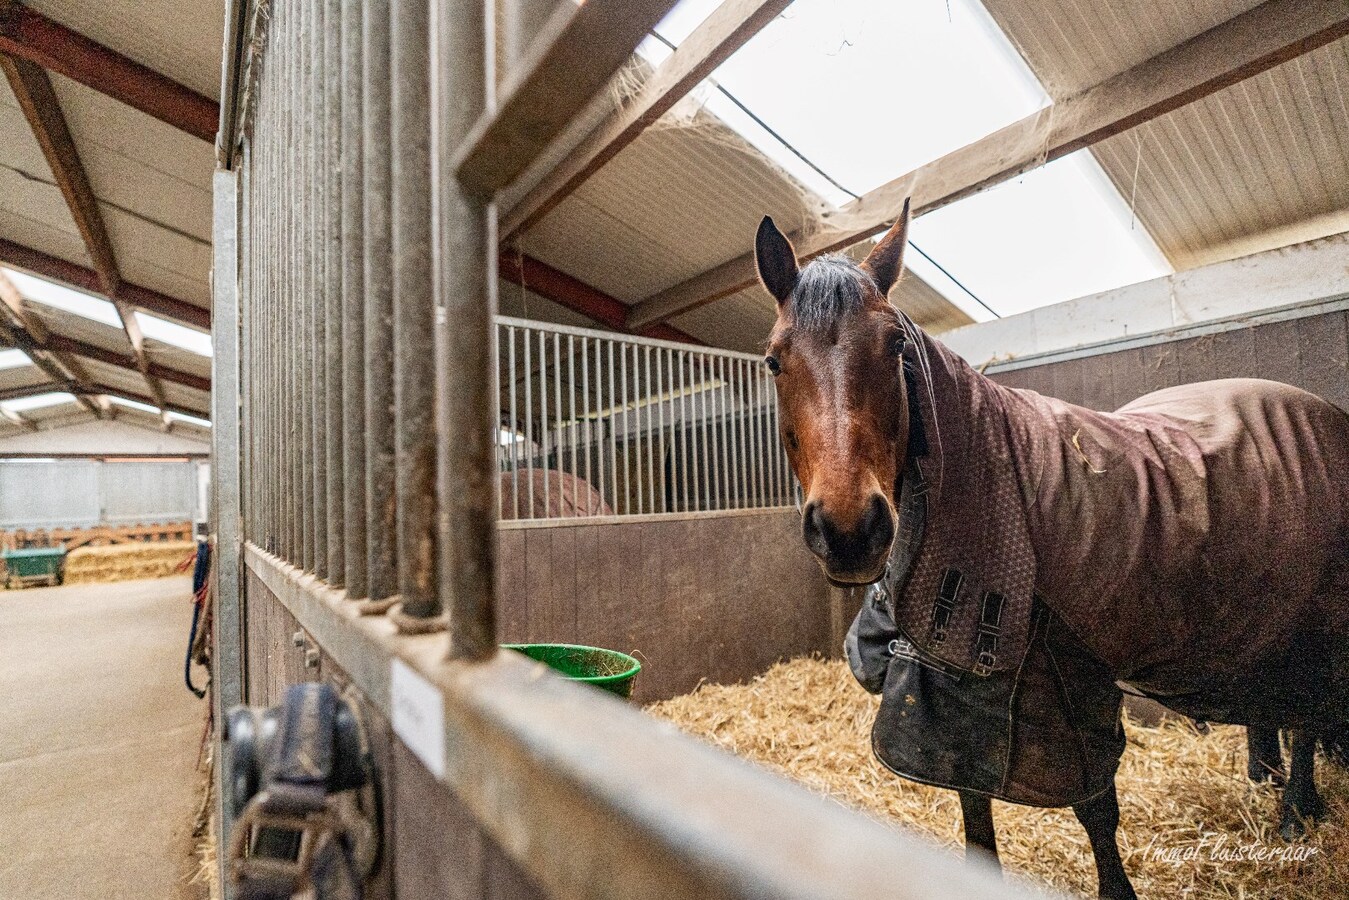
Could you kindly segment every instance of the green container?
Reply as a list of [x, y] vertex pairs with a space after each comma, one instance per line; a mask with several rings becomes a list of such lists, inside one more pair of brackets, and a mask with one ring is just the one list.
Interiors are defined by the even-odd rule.
[[44, 582], [50, 584], [59, 584], [62, 580], [64, 559], [66, 552], [64, 547], [5, 550], [1, 555], [5, 564], [5, 583], [7, 587], [15, 583]]
[[569, 679], [591, 684], [625, 698], [630, 697], [636, 676], [641, 670], [641, 663], [632, 656], [616, 651], [580, 645], [560, 644], [502, 644], [503, 648], [517, 651], [548, 666]]

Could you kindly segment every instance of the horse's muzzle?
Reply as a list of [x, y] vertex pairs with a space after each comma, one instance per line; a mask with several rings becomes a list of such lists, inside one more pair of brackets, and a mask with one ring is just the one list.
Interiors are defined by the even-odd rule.
[[803, 511], [803, 538], [807, 547], [819, 560], [830, 582], [839, 587], [858, 586], [873, 583], [883, 574], [895, 533], [894, 517], [889, 505], [880, 493], [872, 495], [864, 512], [850, 529], [841, 528], [828, 516], [820, 502], [811, 500]]

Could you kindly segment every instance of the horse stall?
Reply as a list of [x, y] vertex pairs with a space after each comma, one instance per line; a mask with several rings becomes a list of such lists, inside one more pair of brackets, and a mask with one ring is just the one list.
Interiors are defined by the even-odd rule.
[[[607, 0], [371, 0], [365, 3], [234, 1], [229, 6], [215, 193], [213, 363], [215, 820], [211, 850], [223, 896], [254, 896], [310, 884], [319, 896], [424, 897], [1015, 897], [1042, 890], [1094, 891], [1092, 860], [1082, 830], [1066, 811], [999, 806], [1006, 861], [1033, 886], [953, 857], [962, 811], [953, 792], [901, 782], [871, 757], [869, 731], [878, 703], [855, 685], [839, 652], [863, 593], [831, 588], [802, 541], [801, 495], [783, 448], [776, 389], [761, 354], [702, 345], [667, 320], [754, 288], [754, 254], [730, 258], [630, 306], [593, 290], [574, 309], [603, 330], [506, 302], [501, 287], [539, 264], [504, 244], [632, 142], [789, 4], [725, 0], [668, 59], [612, 99], [637, 46], [675, 3]], [[1345, 404], [1345, 337], [1342, 238], [1277, 254], [1268, 289], [1285, 290], [1288, 266], [1322, 274], [1316, 286], [1257, 315], [1223, 291], [1231, 272], [1135, 286], [1130, 316], [1118, 314], [1119, 292], [1073, 302], [1079, 334], [1054, 344], [1049, 326], [1015, 316], [942, 334], [980, 374], [1096, 409], [1112, 409], [1154, 387], [1240, 373], [1282, 378]], [[914, 212], [920, 215], [1195, 102], [1349, 34], [1349, 14], [1271, 0], [1155, 53], [1054, 105], [866, 193], [791, 235], [801, 258], [852, 248]], [[1242, 735], [1173, 717], [1153, 728], [1128, 719], [1122, 845], [1130, 873], [1147, 895], [1266, 896], [1291, 869], [1167, 858], [1163, 851], [1216, 832], [1261, 841], [1274, 792], [1236, 777]], [[561, 677], [502, 645], [581, 645], [631, 655], [643, 666], [628, 700]], [[1346, 845], [1336, 824], [1323, 825], [1316, 852], [1294, 861], [1307, 897], [1330, 897]], [[1202, 283], [1207, 307], [1176, 320], [1176, 297]], [[296, 748], [325, 739], [316, 777]], [[1334, 810], [1349, 813], [1349, 786], [1331, 774]]]
[[[502, 3], [501, 18], [545, 25], [495, 67], [483, 4], [456, 1], [236, 5], [231, 8], [216, 203], [214, 262], [215, 618], [212, 691], [217, 720], [215, 854], [225, 897], [311, 878], [327, 897], [333, 873], [364, 883], [364, 896], [819, 897], [1017, 895], [992, 876], [680, 734], [615, 697], [556, 677], [499, 642], [581, 643], [630, 652], [643, 662], [636, 702], [675, 696], [705, 680], [742, 681], [781, 659], [824, 652], [837, 643], [827, 586], [797, 538], [794, 487], [778, 442], [772, 386], [754, 355], [496, 315], [495, 193], [508, 185], [597, 94], [672, 3]], [[258, 765], [275, 705], [305, 718], [308, 698], [359, 723], [344, 747], [363, 787], [302, 808], [275, 806], [281, 764]], [[329, 717], [282, 743], [334, 727]], [[298, 847], [275, 839], [283, 831], [304, 836]], [[918, 887], [895, 886], [895, 865]], [[302, 693], [304, 685], [330, 685], [336, 693]]]

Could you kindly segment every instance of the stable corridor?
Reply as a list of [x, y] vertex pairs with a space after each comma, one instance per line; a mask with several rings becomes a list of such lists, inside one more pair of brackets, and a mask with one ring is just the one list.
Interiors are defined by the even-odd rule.
[[196, 868], [192, 830], [203, 775], [195, 768], [206, 706], [184, 689], [182, 662], [191, 615], [190, 578], [0, 591], [0, 900], [116, 900], [195, 900], [206, 895], [202, 885], [187, 883]]

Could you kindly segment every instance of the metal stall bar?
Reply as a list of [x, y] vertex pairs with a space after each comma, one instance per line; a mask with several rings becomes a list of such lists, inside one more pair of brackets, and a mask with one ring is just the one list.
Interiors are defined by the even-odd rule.
[[[493, 395], [498, 395], [494, 318], [497, 305], [495, 208], [486, 195], [470, 192], [453, 178], [443, 176], [436, 186], [438, 238], [434, 247], [439, 307], [436, 380], [444, 435], [438, 473], [440, 503], [444, 516], [441, 588], [449, 618], [451, 658], [483, 660], [496, 653], [497, 474], [495, 460], [499, 422], [492, 421]], [[435, 31], [437, 93], [433, 133], [440, 158], [462, 143], [485, 108], [492, 79], [489, 69], [487, 5], [477, 0], [438, 0]]]
[[304, 225], [299, 206], [301, 195], [298, 182], [297, 154], [292, 151], [299, 138], [299, 121], [297, 110], [300, 72], [299, 55], [296, 51], [300, 34], [299, 10], [296, 6], [285, 13], [286, 33], [283, 52], [286, 81], [283, 108], [287, 152], [283, 161], [286, 213], [285, 248], [285, 311], [286, 342], [283, 374], [284, 378], [286, 469], [287, 558], [295, 563], [302, 559], [303, 514], [299, 494], [294, 488], [302, 481], [303, 453], [299, 424], [299, 380], [302, 374], [297, 364], [298, 346], [304, 339], [300, 325], [301, 311], [304, 301], [298, 280], [300, 236]]
[[390, 69], [391, 105], [392, 185], [392, 244], [396, 458], [396, 491], [398, 534], [398, 576], [403, 628], [440, 615], [442, 608], [438, 589], [435, 394], [430, 364], [436, 357], [434, 291], [432, 271], [430, 72], [429, 8], [427, 0], [392, 0]]
[[[227, 710], [244, 701], [244, 621], [241, 586], [242, 548], [241, 488], [240, 353], [239, 211], [240, 187], [237, 173], [218, 168], [213, 177], [214, 201], [212, 295], [212, 448], [211, 469], [213, 480], [211, 522], [216, 547], [212, 592], [213, 604], [211, 701], [213, 710]], [[233, 822], [229, 803], [220, 800], [227, 795], [222, 766], [214, 766], [215, 811], [225, 834]]]
[[532, 353], [531, 331], [526, 327], [520, 333], [522, 339], [524, 375], [524, 407], [525, 429], [523, 435], [523, 450], [526, 466], [526, 487], [527, 501], [525, 518], [533, 518], [535, 506], [534, 489], [534, 463], [536, 442], [533, 424]]
[[365, 391], [364, 239], [362, 74], [363, 70], [362, 11], [360, 3], [342, 3], [341, 28], [341, 185], [342, 327], [343, 361], [342, 376], [343, 440], [344, 542], [345, 582], [348, 598], [362, 599], [368, 596]]
[[326, 276], [322, 291], [325, 314], [325, 385], [323, 395], [326, 409], [327, 491], [328, 514], [326, 518], [329, 567], [328, 582], [336, 587], [344, 586], [346, 573], [345, 555], [344, 418], [343, 320], [342, 167], [343, 152], [341, 123], [343, 118], [341, 71], [341, 46], [342, 0], [323, 0], [325, 11], [323, 30], [323, 89], [328, 102], [323, 137], [324, 180], [326, 184], [324, 248]]
[[[577, 418], [576, 399], [576, 374], [575, 367], [576, 357], [575, 336], [567, 335], [568, 355], [568, 388], [570, 425], [569, 430], [571, 469], [573, 485], [579, 480], [578, 439], [579, 422]], [[580, 513], [574, 501], [569, 514], [574, 516]], [[586, 497], [590, 496], [587, 490]]]
[[543, 503], [544, 517], [547, 517], [551, 504], [549, 448], [549, 418], [547, 346], [544, 333], [540, 330], [537, 335], [539, 359], [538, 367], [539, 377], [539, 399], [540, 403], [539, 420], [540, 452], [542, 471]]
[[300, 501], [302, 541], [299, 563], [305, 571], [314, 571], [316, 536], [321, 527], [314, 510], [314, 418], [310, 411], [316, 402], [313, 380], [313, 335], [318, 319], [312, 299], [315, 295], [315, 264], [311, 247], [313, 227], [313, 163], [311, 149], [314, 139], [314, 97], [309, 88], [315, 67], [310, 36], [314, 29], [313, 3], [300, 5], [301, 32], [293, 42], [291, 51], [300, 62], [298, 109], [299, 137], [293, 149], [297, 163], [296, 182], [299, 186], [305, 227], [296, 244], [298, 256], [296, 271], [301, 285], [300, 324], [301, 339], [295, 360], [298, 371], [298, 401], [294, 411], [298, 424], [301, 463], [300, 482], [293, 489]]
[[327, 81], [323, 70], [325, 24], [327, 4], [323, 2], [308, 3], [312, 14], [309, 47], [311, 66], [308, 89], [313, 99], [311, 112], [310, 145], [306, 154], [310, 161], [310, 222], [309, 251], [311, 255], [313, 280], [309, 301], [311, 309], [310, 359], [311, 363], [311, 408], [300, 412], [311, 416], [313, 438], [311, 450], [314, 529], [314, 571], [319, 579], [328, 580], [331, 572], [326, 524], [329, 519], [327, 406], [323, 399], [327, 388], [327, 331], [323, 318], [326, 308], [323, 298], [330, 283], [328, 257], [326, 253], [329, 179], [326, 174], [325, 139], [326, 121], [333, 112], [326, 89]]
[[596, 442], [594, 423], [591, 417], [588, 347], [591, 341], [587, 338], [581, 337], [581, 378], [582, 406], [584, 429], [582, 441], [585, 451], [585, 482], [593, 489], [586, 492], [586, 515], [596, 514], [593, 504], [595, 482], [592, 477], [592, 455]]

